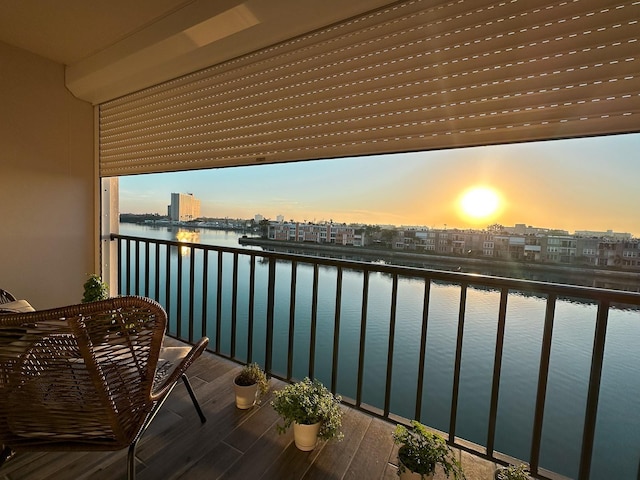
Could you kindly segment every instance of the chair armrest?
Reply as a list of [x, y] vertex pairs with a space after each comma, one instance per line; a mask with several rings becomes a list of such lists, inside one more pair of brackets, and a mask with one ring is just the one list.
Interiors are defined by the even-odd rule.
[[[170, 373], [159, 386], [152, 391], [151, 398], [152, 401], [157, 401], [163, 398], [197, 358], [202, 354], [208, 345], [209, 341], [208, 337], [203, 337], [182, 357], [175, 359], [177, 363], [172, 369]], [[175, 348], [177, 350], [187, 350], [180, 347], [170, 347], [165, 350], [171, 350]], [[162, 357], [162, 349], [160, 354]]]
[[32, 312], [36, 310], [25, 300], [15, 300], [7, 302], [4, 303], [0, 302], [0, 313], [4, 314]]

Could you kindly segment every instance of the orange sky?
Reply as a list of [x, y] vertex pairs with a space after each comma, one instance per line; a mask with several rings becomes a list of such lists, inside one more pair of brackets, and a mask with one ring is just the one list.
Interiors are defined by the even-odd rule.
[[[492, 223], [500, 223], [507, 226], [522, 223], [533, 226], [569, 230], [585, 230], [629, 232], [640, 237], [640, 219], [638, 213], [640, 195], [637, 183], [640, 178], [640, 134], [627, 135], [392, 155], [220, 169], [206, 171], [145, 175], [120, 178], [121, 212], [165, 214], [171, 192], [190, 192], [202, 200], [202, 215], [212, 217], [253, 218], [257, 213], [274, 220], [278, 214], [299, 221], [328, 221], [423, 226], [441, 228], [483, 228]], [[459, 207], [461, 194], [476, 184], [494, 189], [502, 199], [496, 216], [474, 220], [462, 213]]]

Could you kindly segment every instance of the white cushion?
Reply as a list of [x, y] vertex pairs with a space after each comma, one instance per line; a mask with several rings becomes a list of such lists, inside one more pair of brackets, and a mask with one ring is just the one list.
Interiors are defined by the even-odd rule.
[[7, 312], [14, 313], [21, 313], [32, 312], [36, 310], [25, 300], [16, 300], [16, 301], [0, 304], [0, 312], [9, 313]]

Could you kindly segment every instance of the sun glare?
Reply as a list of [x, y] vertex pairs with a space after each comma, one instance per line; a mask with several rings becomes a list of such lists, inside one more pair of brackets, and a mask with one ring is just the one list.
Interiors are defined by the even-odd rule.
[[463, 193], [460, 199], [460, 209], [465, 216], [472, 220], [483, 220], [488, 218], [497, 213], [500, 207], [500, 197], [496, 191], [487, 187], [473, 187]]

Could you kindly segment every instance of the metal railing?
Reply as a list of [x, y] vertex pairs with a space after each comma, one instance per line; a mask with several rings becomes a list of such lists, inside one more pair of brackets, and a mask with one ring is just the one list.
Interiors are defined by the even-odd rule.
[[[264, 368], [270, 375], [289, 381], [294, 379], [293, 333], [296, 323], [297, 272], [300, 265], [309, 265], [313, 270], [307, 376], [314, 378], [318, 328], [319, 270], [326, 267], [335, 269], [335, 311], [333, 315], [330, 389], [335, 393], [337, 388], [338, 356], [342, 318], [343, 272], [358, 271], [362, 276], [359, 344], [352, 347], [358, 349], [356, 397], [344, 399], [346, 403], [380, 417], [396, 421], [405, 421], [391, 410], [391, 399], [399, 279], [407, 277], [424, 283], [423, 304], [414, 418], [420, 419], [422, 413], [428, 324], [430, 320], [429, 299], [432, 286], [442, 282], [459, 286], [460, 294], [458, 309], [450, 415], [447, 436], [450, 444], [490, 460], [505, 463], [507, 458], [495, 450], [496, 426], [509, 293], [515, 291], [544, 298], [545, 307], [530, 456], [526, 459], [535, 478], [557, 478], [556, 474], [540, 467], [542, 435], [556, 304], [560, 299], [569, 298], [597, 305], [597, 313], [587, 393], [578, 478], [589, 479], [593, 451], [608, 318], [611, 307], [617, 304], [640, 308], [640, 294], [575, 286], [372, 263], [142, 238], [112, 234], [110, 239], [118, 241], [119, 293], [149, 296], [159, 301], [170, 314], [170, 334], [190, 342], [201, 335], [214, 337], [209, 346], [214, 353], [243, 363], [254, 361], [256, 342], [264, 342]], [[463, 336], [465, 330], [467, 295], [470, 288], [492, 289], [500, 295], [487, 432], [485, 445], [479, 445], [459, 439], [456, 434], [461, 376]], [[367, 404], [363, 401], [364, 362], [367, 327], [370, 277], [375, 273], [389, 275], [391, 282], [388, 340], [383, 404], [380, 409]], [[273, 369], [274, 309], [276, 294], [277, 263], [290, 265], [289, 324], [286, 374], [279, 374]], [[259, 327], [264, 334], [256, 335], [255, 309], [257, 280], [256, 263], [268, 269], [266, 292], [266, 324]], [[238, 338], [238, 293], [246, 285], [248, 304], [246, 338]], [[223, 294], [223, 258], [231, 258], [231, 292]], [[249, 261], [248, 277], [240, 282], [239, 258]], [[222, 312], [223, 299], [231, 295], [230, 313], [226, 319]], [[209, 298], [214, 299], [216, 307], [212, 319]], [[246, 340], [241, 357], [236, 350]], [[223, 342], [230, 345], [226, 352], [221, 346]]]

